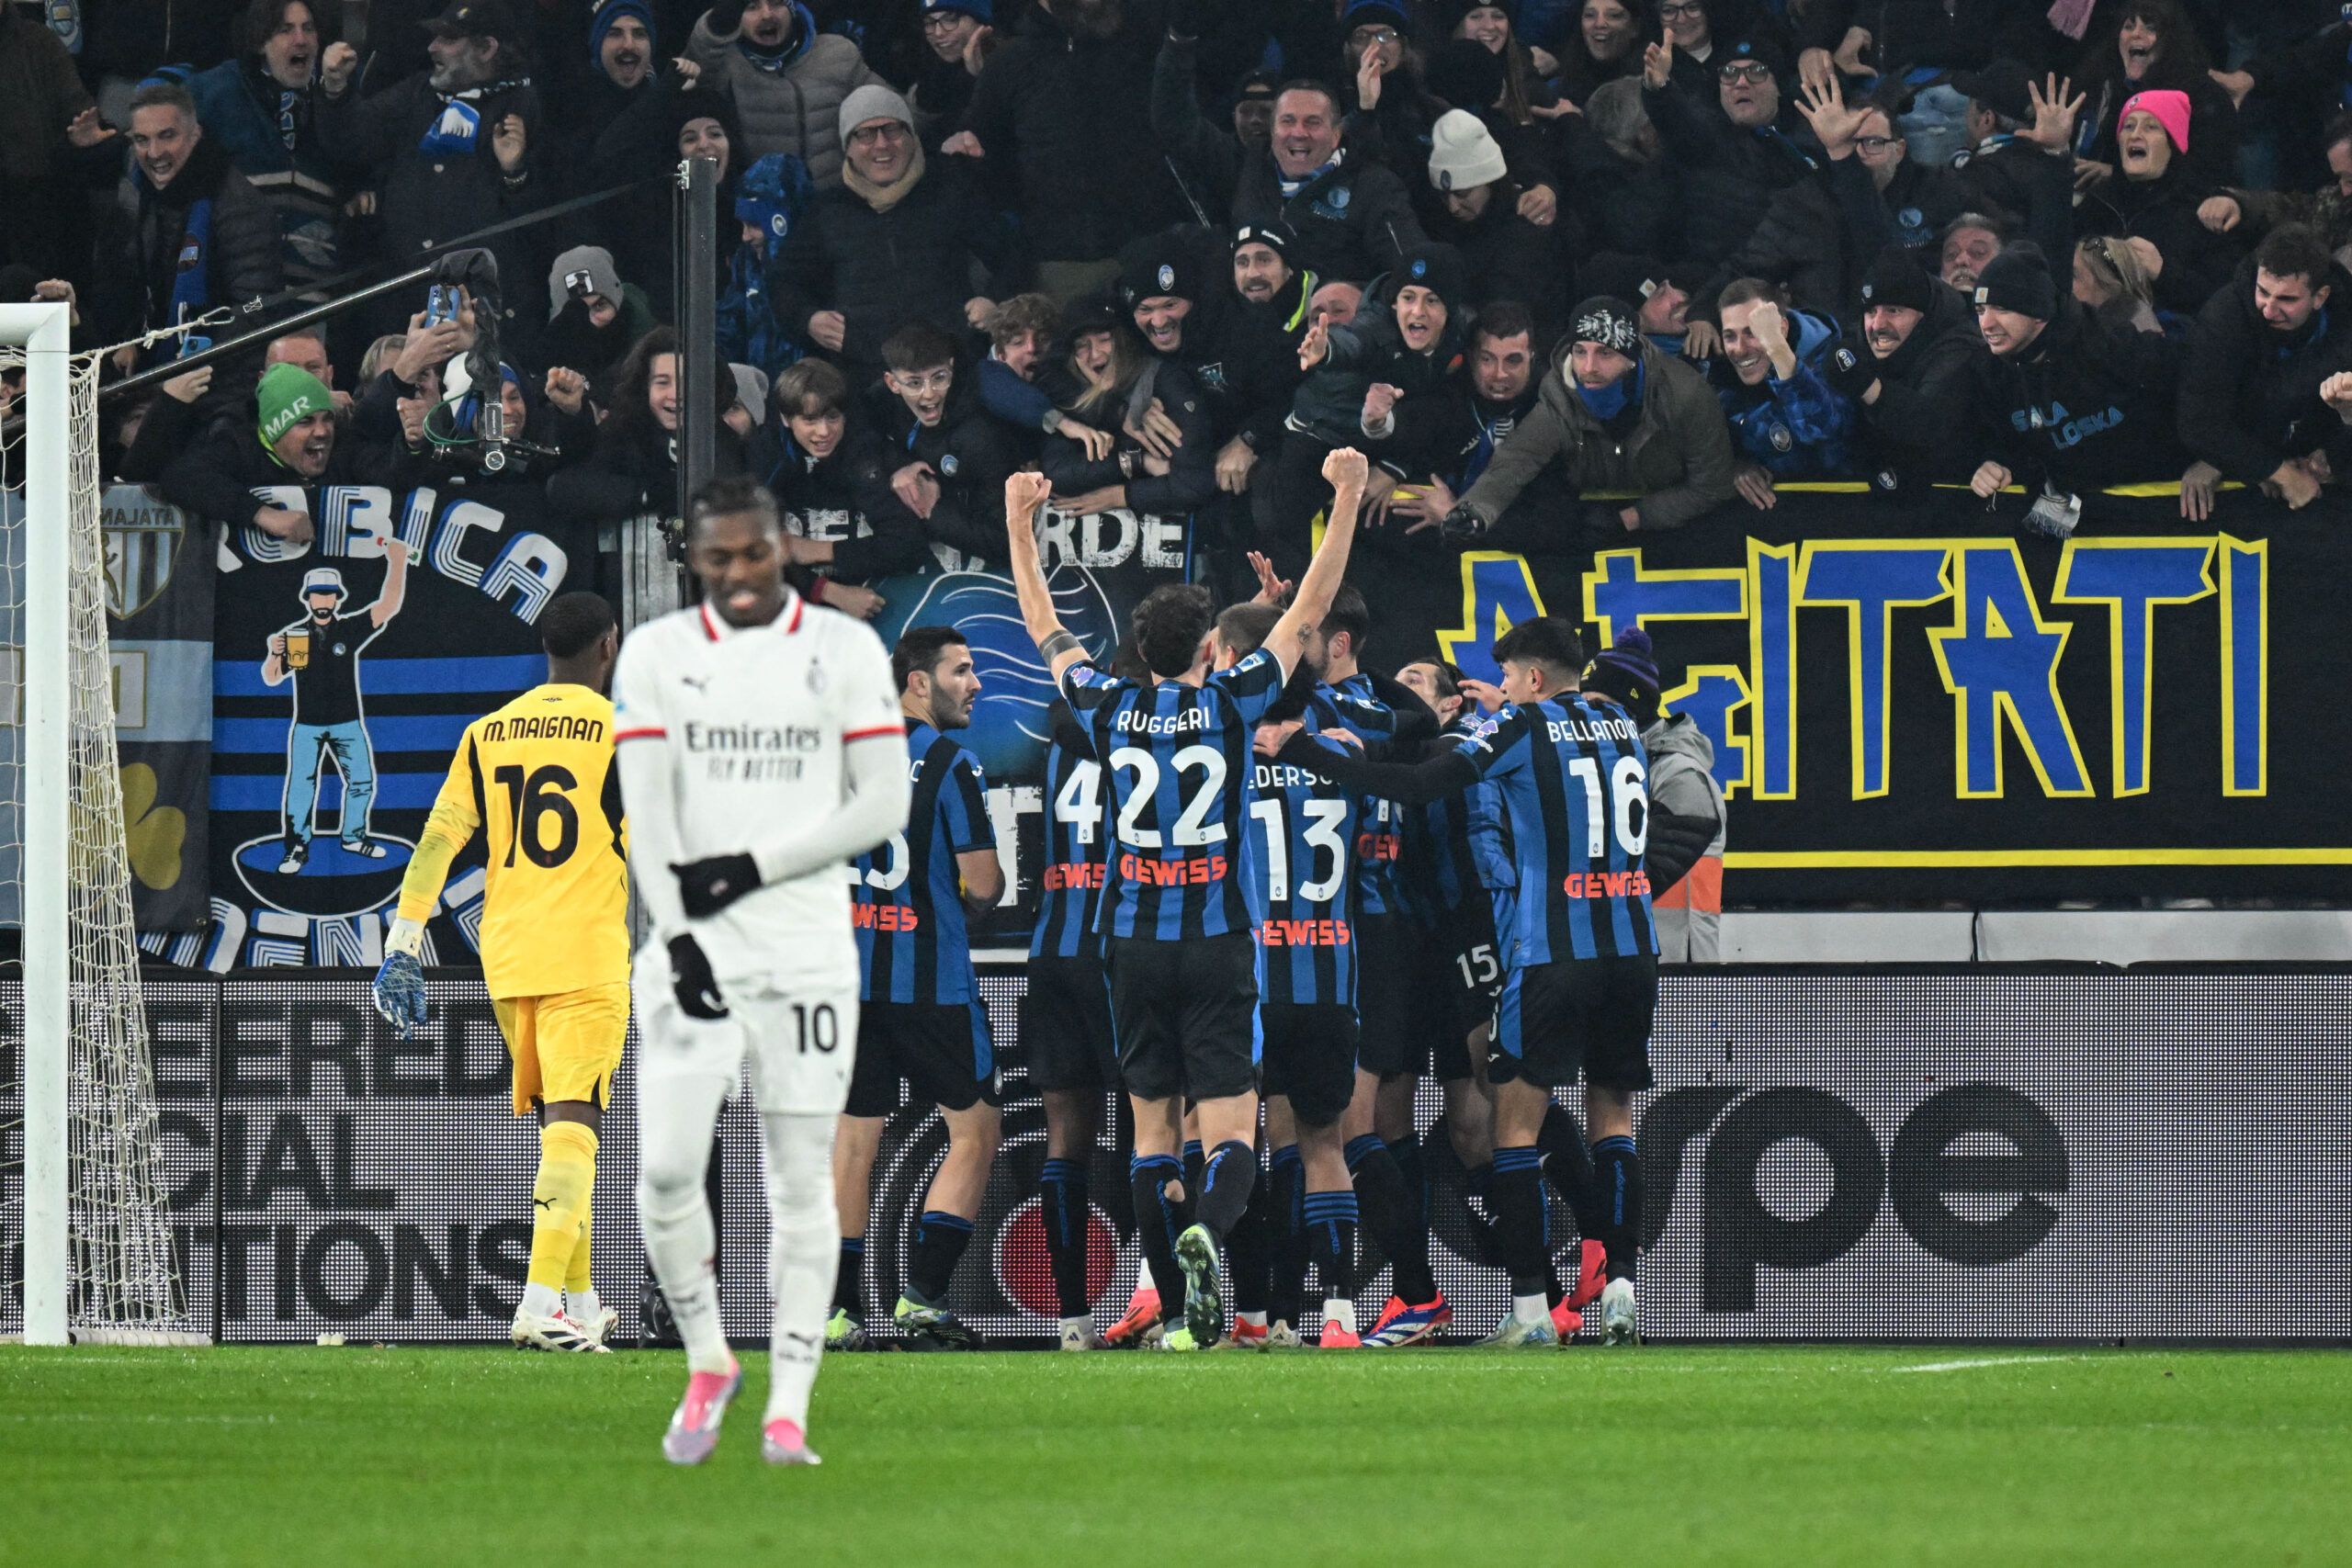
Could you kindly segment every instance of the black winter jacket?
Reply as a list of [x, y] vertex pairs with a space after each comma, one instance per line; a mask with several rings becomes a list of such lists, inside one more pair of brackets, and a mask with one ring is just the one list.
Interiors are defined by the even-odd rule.
[[1508, 179], [1495, 186], [1485, 211], [1474, 221], [1464, 223], [1453, 217], [1442, 199], [1430, 203], [1425, 229], [1431, 240], [1454, 246], [1461, 255], [1468, 276], [1467, 304], [1477, 308], [1498, 299], [1518, 300], [1532, 309], [1538, 322], [1537, 343], [1548, 342], [1576, 297], [1572, 285], [1573, 270], [1562, 256], [1560, 224], [1536, 225], [1515, 211], [1521, 190]]
[[[877, 466], [860, 480], [858, 505], [871, 516], [881, 513], [891, 498], [890, 475], [911, 462], [926, 463], [940, 484], [940, 499], [921, 526], [927, 542], [964, 556], [967, 566], [1007, 559], [1003, 488], [1014, 467], [1005, 427], [987, 412], [976, 389], [967, 384], [956, 387], [938, 425], [922, 426], [901, 399], [883, 391], [875, 398], [884, 431]], [[943, 564], [953, 564], [951, 558], [942, 554]]]
[[2173, 389], [2179, 366], [2178, 348], [2160, 334], [2102, 328], [2071, 296], [2061, 295], [2056, 316], [2023, 354], [1977, 359], [1967, 400], [1976, 421], [1974, 458], [1998, 460], [2030, 491], [2047, 481], [2062, 491], [2084, 494], [2112, 485], [2177, 478], [2187, 465], [2174, 436]]
[[1736, 127], [1719, 109], [1701, 107], [1670, 85], [1664, 90], [1643, 89], [1643, 101], [1670, 159], [1686, 220], [1681, 253], [1683, 258], [1713, 265], [1734, 254], [1761, 220], [1775, 192], [1823, 168], [1827, 159], [1792, 108], [1784, 107], [1778, 124], [1751, 131]]
[[792, 536], [834, 545], [833, 557], [823, 575], [847, 582], [862, 582], [884, 576], [919, 571], [931, 558], [921, 523], [889, 488], [888, 449], [870, 428], [854, 416], [831, 456], [814, 460], [796, 444], [779, 418], [754, 431], [747, 445], [747, 469], [776, 496]]
[[975, 86], [963, 123], [983, 145], [985, 169], [1000, 204], [1021, 213], [1027, 246], [1041, 260], [1092, 260], [1113, 256], [1125, 242], [1182, 219], [1186, 211], [1151, 127], [1149, 109], [1155, 55], [1166, 28], [1164, 7], [1156, 0], [1127, 0], [1119, 31], [1108, 40], [1074, 37], [1042, 6], [1030, 7], [1008, 41], [990, 57]]
[[1580, 114], [1564, 118], [1561, 164], [1569, 198], [1585, 220], [1588, 254], [1607, 252], [1668, 258], [1680, 254], [1682, 210], [1670, 163], [1663, 154], [1643, 165], [1613, 148]]
[[2214, 234], [2197, 217], [2198, 207], [2214, 191], [2190, 177], [2184, 164], [2176, 162], [2160, 179], [2136, 183], [2119, 175], [2086, 192], [2075, 208], [2076, 235], [2143, 237], [2153, 243], [2163, 256], [2165, 266], [2154, 284], [2157, 306], [2184, 315], [2196, 313], [2228, 279], [2245, 246], [2236, 234]]
[[304, 480], [262, 445], [256, 429], [257, 411], [250, 397], [238, 411], [222, 415], [164, 469], [160, 487], [165, 500], [197, 515], [232, 525], [249, 525], [266, 503], [256, 497], [256, 490], [292, 486], [303, 491], [305, 507], [317, 517], [317, 491], [322, 486], [344, 484], [400, 488], [422, 479], [424, 471], [399, 451], [350, 440], [347, 431], [339, 434], [322, 477]]
[[[1832, 380], [1849, 388], [1872, 485], [1881, 491], [1917, 496], [1932, 482], [1963, 479], [1969, 474], [1966, 437], [1971, 417], [1967, 400], [1989, 356], [1966, 298], [1938, 282], [1931, 307], [1902, 345], [1884, 360], [1873, 360], [1863, 338], [1860, 314], [1831, 355]], [[1874, 402], [1862, 401], [1869, 384], [1858, 374], [1849, 380], [1834, 373], [1844, 355], [1854, 355], [1857, 366], [1874, 369], [1880, 391]]]
[[854, 388], [880, 375], [882, 344], [903, 324], [924, 320], [956, 336], [966, 329], [964, 304], [972, 296], [971, 264], [976, 256], [1000, 276], [1015, 272], [1013, 239], [983, 204], [956, 160], [944, 160], [912, 175], [920, 185], [884, 212], [845, 186], [821, 192], [801, 222], [770, 255], [766, 274], [771, 308], [785, 333], [814, 350], [808, 325], [810, 315], [828, 310], [842, 313], [846, 322], [840, 359]]
[[2345, 472], [2352, 451], [2352, 433], [2317, 394], [2330, 374], [2352, 369], [2352, 276], [2339, 264], [2328, 269], [2329, 298], [2301, 333], [2290, 335], [2277, 332], [2262, 320], [2254, 303], [2256, 264], [2249, 256], [2207, 303], [2189, 335], [2177, 400], [2179, 437], [2191, 455], [2221, 469], [2224, 478], [2254, 486], [2267, 479], [2286, 460], [2325, 448], [2336, 471]]
[[1223, 206], [1232, 224], [1282, 221], [1300, 237], [1295, 263], [1327, 280], [1367, 281], [1426, 239], [1405, 186], [1386, 166], [1343, 150], [1342, 161], [1285, 197], [1278, 167], [1271, 151], [1243, 148], [1229, 131], [1210, 124], [1202, 115], [1193, 92], [1193, 43], [1170, 39], [1161, 49], [1152, 81], [1151, 118], [1154, 130], [1212, 212]]
[[[1076, 494], [1111, 486], [1124, 486], [1129, 511], [1166, 517], [1180, 516], [1205, 504], [1216, 495], [1215, 465], [1216, 450], [1208, 407], [1190, 377], [1174, 361], [1156, 360], [1146, 372], [1152, 383], [1140, 393], [1129, 387], [1114, 406], [1080, 412], [1080, 420], [1113, 433], [1118, 444], [1111, 455], [1101, 460], [1089, 459], [1082, 445], [1058, 433], [1046, 435], [1040, 466], [1057, 493]], [[1171, 456], [1169, 474], [1150, 476], [1142, 466], [1142, 445], [1125, 431], [1125, 408], [1139, 396], [1145, 403], [1156, 399], [1182, 433], [1182, 442]], [[1074, 380], [1066, 371], [1054, 376], [1048, 389], [1058, 407], [1072, 409], [1079, 391]]]
[[[276, 212], [232, 164], [221, 141], [201, 138], [171, 184], [158, 191], [132, 160], [119, 190], [119, 206], [100, 249], [93, 320], [111, 337], [130, 337], [142, 330], [172, 324], [174, 293], [184, 269], [202, 268], [201, 287], [183, 291], [201, 297], [197, 314], [216, 306], [238, 304], [278, 291], [282, 279], [281, 237]], [[191, 218], [199, 203], [208, 203], [209, 241], [191, 256], [188, 248], [198, 243]], [[222, 339], [246, 328], [243, 321], [208, 330], [209, 335]]]

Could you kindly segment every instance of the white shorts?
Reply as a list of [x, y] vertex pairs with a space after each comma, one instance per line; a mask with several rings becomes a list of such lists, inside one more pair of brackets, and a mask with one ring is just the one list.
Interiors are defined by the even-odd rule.
[[666, 954], [656, 953], [633, 977], [633, 991], [640, 1030], [639, 1080], [709, 1076], [726, 1079], [730, 1094], [747, 1062], [753, 1098], [763, 1111], [838, 1115], [846, 1104], [855, 1055], [860, 1006], [856, 979], [828, 986], [805, 986], [786, 995], [744, 979], [721, 985], [729, 1017], [710, 1021], [688, 1017], [676, 1004]]

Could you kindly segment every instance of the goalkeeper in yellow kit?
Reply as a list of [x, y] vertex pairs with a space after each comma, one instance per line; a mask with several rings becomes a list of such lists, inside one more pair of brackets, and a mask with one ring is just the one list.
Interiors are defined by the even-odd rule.
[[601, 1118], [621, 1055], [630, 1010], [626, 846], [608, 687], [619, 644], [614, 615], [601, 596], [575, 592], [556, 597], [539, 619], [548, 681], [468, 727], [406, 874], [374, 993], [377, 1009], [406, 1037], [426, 1021], [421, 956], [424, 933], [453, 861], [479, 828], [487, 837], [486, 886], [478, 942], [487, 988], [514, 1063], [514, 1111], [540, 1118], [540, 1157], [534, 1190], [534, 1227], [526, 1285], [510, 1335], [518, 1348], [599, 1353], [618, 1314], [599, 1303], [590, 1273], [591, 1204]]

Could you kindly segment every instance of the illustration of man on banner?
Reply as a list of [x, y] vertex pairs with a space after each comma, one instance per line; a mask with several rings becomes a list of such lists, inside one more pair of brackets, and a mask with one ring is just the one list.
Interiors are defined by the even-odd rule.
[[306, 614], [269, 637], [261, 672], [264, 682], [273, 688], [292, 678], [294, 688], [283, 811], [284, 855], [277, 868], [280, 874], [298, 874], [308, 863], [321, 772], [331, 751], [344, 785], [338, 840], [345, 853], [369, 860], [385, 858], [386, 849], [367, 836], [375, 789], [375, 772], [361, 690], [359, 656], [402, 607], [408, 552], [403, 541], [385, 541], [386, 572], [379, 595], [363, 610], [340, 612], [349, 594], [339, 568], [320, 566], [306, 573], [300, 594]]

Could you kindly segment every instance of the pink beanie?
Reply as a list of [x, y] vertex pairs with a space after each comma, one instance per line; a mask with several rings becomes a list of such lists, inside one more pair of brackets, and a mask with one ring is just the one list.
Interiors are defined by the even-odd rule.
[[2144, 110], [2159, 121], [2165, 130], [2177, 152], [2185, 153], [2188, 148], [2188, 132], [2191, 115], [2191, 103], [2187, 92], [2175, 89], [2157, 89], [2138, 93], [2126, 100], [2119, 116], [2118, 126], [2135, 109]]

